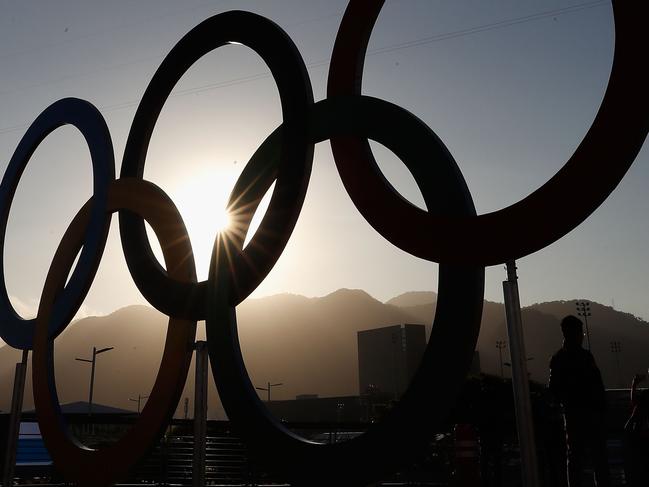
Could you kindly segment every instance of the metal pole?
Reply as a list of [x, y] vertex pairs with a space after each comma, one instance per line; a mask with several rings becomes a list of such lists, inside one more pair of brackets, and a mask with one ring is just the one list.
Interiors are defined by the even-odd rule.
[[3, 486], [8, 487], [13, 485], [13, 478], [16, 459], [16, 454], [20, 428], [20, 419], [22, 410], [28, 355], [28, 350], [23, 350], [21, 362], [16, 364], [10, 419], [8, 431], [4, 465]]
[[398, 339], [395, 333], [391, 333], [392, 353], [392, 373], [393, 377], [394, 397], [395, 402], [399, 397], [400, 393], [399, 386], [397, 366], [397, 343]]
[[510, 354], [512, 365], [512, 382], [520, 450], [523, 485], [527, 487], [539, 487], [539, 481], [533, 420], [527, 369], [527, 362], [524, 341], [515, 261], [507, 261], [507, 274], [508, 280], [503, 282], [507, 326], [509, 338]]
[[506, 344], [507, 343], [503, 340], [497, 340], [496, 343], [496, 347], [497, 347], [499, 351], [500, 365], [501, 378], [504, 378], [503, 360], [502, 353], [503, 348], [505, 348]]
[[207, 392], [208, 370], [208, 353], [205, 341], [197, 341], [195, 345], [196, 355], [195, 390], [194, 413], [194, 439], [193, 462], [193, 487], [204, 487], [205, 483], [206, 446], [207, 426]]
[[139, 415], [141, 411], [141, 404], [143, 399], [149, 398], [149, 396], [148, 395], [144, 395], [138, 394], [138, 395], [137, 399], [131, 398], [129, 398], [129, 401], [136, 402], [137, 404], [137, 411]]
[[620, 387], [624, 387], [622, 379], [620, 366], [619, 355], [621, 352], [621, 342], [617, 341], [611, 341], [610, 343], [611, 347], [611, 351], [614, 355], [616, 359], [617, 371], [618, 379], [618, 383]]
[[620, 385], [620, 387], [623, 387], [623, 383], [622, 378], [620, 365], [619, 356], [621, 350], [619, 348], [618, 351], [616, 353], [616, 358], [618, 377], [618, 382]]
[[271, 400], [271, 391], [272, 387], [280, 386], [284, 384], [282, 383], [277, 383], [273, 384], [269, 382], [267, 382], [267, 386], [266, 388], [260, 387], [256, 387], [255, 389], [263, 391], [266, 391], [267, 395], [267, 402], [269, 403]]
[[138, 413], [142, 412], [141, 411], [141, 401], [144, 399], [146, 399], [150, 397], [147, 395], [144, 396], [140, 394], [138, 394]]
[[503, 359], [502, 358], [502, 350], [503, 349], [499, 348], [500, 362], [500, 366], [501, 378], [504, 378]]
[[96, 352], [96, 347], [93, 347], [93, 352], [91, 364], [91, 370], [90, 387], [89, 391], [88, 412], [89, 417], [92, 413], [93, 394], [94, 384], [95, 369], [97, 350]]

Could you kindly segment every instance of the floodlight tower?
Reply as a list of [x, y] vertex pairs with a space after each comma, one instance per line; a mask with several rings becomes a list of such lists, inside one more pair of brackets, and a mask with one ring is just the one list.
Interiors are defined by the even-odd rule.
[[618, 374], [618, 382], [621, 387], [623, 383], [621, 373], [620, 365], [619, 356], [622, 350], [621, 343], [620, 341], [610, 341], [610, 348], [616, 359], [617, 370]]
[[591, 345], [589, 329], [588, 322], [588, 317], [591, 316], [590, 307], [590, 302], [584, 301], [578, 302], [576, 304], [577, 314], [582, 317], [583, 316], [586, 329], [587, 341], [588, 346], [588, 350], [591, 351]]

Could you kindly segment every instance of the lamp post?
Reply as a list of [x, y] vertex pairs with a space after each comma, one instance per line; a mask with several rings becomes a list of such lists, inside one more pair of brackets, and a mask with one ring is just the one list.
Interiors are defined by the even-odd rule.
[[194, 345], [195, 353], [195, 376], [194, 399], [194, 439], [192, 463], [192, 487], [205, 487], [206, 483], [205, 479], [206, 467], [207, 435], [208, 388], [208, 379], [209, 357], [208, 353], [207, 342], [202, 340], [197, 340]]
[[89, 417], [92, 413], [93, 390], [94, 388], [94, 379], [96, 364], [96, 357], [98, 354], [106, 352], [115, 348], [113, 347], [108, 347], [97, 350], [97, 348], [93, 347], [92, 359], [75, 358], [75, 360], [83, 362], [91, 363], [91, 368], [90, 387], [89, 391], [88, 412]]
[[[512, 367], [512, 363], [510, 362], [504, 362], [504, 366], [511, 367]], [[527, 362], [534, 360], [534, 357], [527, 357]], [[531, 375], [531, 373], [529, 372], [527, 374], [529, 378]]]
[[616, 359], [617, 370], [618, 376], [618, 382], [622, 388], [623, 381], [622, 380], [620, 365], [619, 356], [622, 350], [621, 343], [620, 341], [611, 341], [610, 343], [611, 351], [614, 355]]
[[506, 348], [507, 344], [505, 340], [497, 340], [496, 343], [496, 347], [499, 351], [500, 365], [501, 378], [504, 378], [503, 360], [502, 351], [505, 347]]
[[271, 391], [272, 387], [281, 386], [284, 384], [282, 383], [276, 383], [272, 384], [269, 382], [267, 382], [267, 387], [265, 388], [260, 387], [256, 387], [257, 390], [267, 391], [267, 402], [271, 402]]
[[589, 329], [588, 322], [588, 317], [591, 316], [590, 307], [590, 303], [587, 301], [577, 302], [576, 303], [577, 314], [585, 319], [584, 320], [586, 329], [588, 348], [589, 351], [591, 351], [591, 345]]
[[8, 487], [13, 485], [13, 479], [20, 428], [20, 421], [24, 395], [25, 383], [28, 355], [28, 350], [23, 350], [22, 355], [22, 360], [16, 364], [15, 371], [11, 409], [7, 431], [3, 476], [3, 485]]
[[131, 398], [129, 398], [129, 401], [137, 402], [137, 410], [138, 414], [140, 413], [141, 409], [141, 403], [142, 399], [145, 399], [149, 397], [148, 395], [144, 396], [139, 394], [138, 395], [137, 399]]
[[536, 487], [540, 486], [535, 441], [527, 365], [518, 284], [517, 270], [515, 261], [511, 260], [506, 263], [507, 280], [503, 282], [503, 288], [505, 304], [505, 311], [512, 368], [512, 383], [516, 420], [520, 450], [522, 482], [526, 487]]

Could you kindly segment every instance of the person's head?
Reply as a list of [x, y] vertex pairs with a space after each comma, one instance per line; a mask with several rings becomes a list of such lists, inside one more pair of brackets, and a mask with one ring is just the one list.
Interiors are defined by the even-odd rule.
[[580, 319], [572, 315], [568, 315], [561, 320], [561, 328], [564, 338], [564, 343], [568, 346], [581, 346], [583, 339], [583, 324]]

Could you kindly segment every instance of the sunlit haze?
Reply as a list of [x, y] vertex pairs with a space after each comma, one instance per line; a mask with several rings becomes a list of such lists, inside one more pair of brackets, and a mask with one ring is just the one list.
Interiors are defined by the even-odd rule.
[[169, 194], [183, 216], [183, 220], [189, 233], [196, 262], [199, 280], [207, 278], [207, 272], [213, 244], [217, 233], [228, 230], [231, 223], [231, 217], [227, 210], [228, 200], [232, 188], [238, 176], [237, 172], [229, 167], [217, 164], [206, 164], [207, 169], [193, 173], [187, 174], [185, 178], [180, 177], [176, 188], [169, 190]]
[[[503, 2], [398, 0], [386, 2], [370, 41], [363, 79], [363, 93], [391, 101], [413, 112], [434, 130], [453, 155], [463, 173], [480, 214], [515, 203], [548, 180], [570, 156], [592, 122], [604, 94], [611, 67], [614, 37], [611, 6], [605, 2], [507, 0]], [[3, 171], [28, 125], [52, 102], [71, 95], [94, 103], [106, 119], [112, 137], [118, 175], [126, 139], [138, 102], [163, 58], [185, 33], [209, 16], [232, 9], [250, 10], [272, 19], [288, 32], [306, 62], [316, 101], [325, 98], [328, 62], [346, 1], [268, 1], [25, 2], [14, 0], [0, 4], [0, 167]], [[282, 120], [277, 88], [266, 66], [256, 54], [242, 45], [228, 45], [211, 52], [192, 66], [175, 87], [156, 124], [147, 155], [144, 177], [160, 186], [175, 202], [189, 231], [200, 280], [206, 278], [214, 236], [224, 227], [228, 195], [251, 155]], [[302, 213], [284, 253], [252, 298], [286, 292], [320, 297], [343, 287], [363, 289], [382, 302], [408, 290], [437, 290], [437, 265], [415, 258], [387, 243], [364, 219], [347, 196], [333, 161], [328, 141], [316, 146], [313, 171]], [[581, 226], [551, 246], [518, 261], [522, 304], [583, 297], [649, 319], [647, 292], [649, 285], [649, 156], [645, 147], [614, 194]], [[92, 192], [92, 175], [86, 143], [76, 130], [66, 126], [52, 133], [36, 151], [20, 182], [10, 214], [4, 251], [6, 280], [12, 301], [21, 313], [34, 314], [51, 258], [68, 224]], [[147, 304], [130, 278], [121, 250], [117, 220], [114, 216], [106, 252], [81, 314], [106, 314], [131, 303]], [[405, 198], [422, 207], [424, 200], [404, 165], [386, 149], [373, 143], [376, 158], [387, 179]], [[503, 266], [487, 269], [486, 299], [502, 302]], [[263, 205], [255, 216], [252, 232], [266, 209]]]

